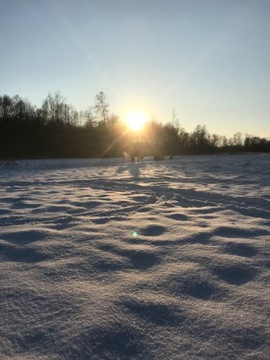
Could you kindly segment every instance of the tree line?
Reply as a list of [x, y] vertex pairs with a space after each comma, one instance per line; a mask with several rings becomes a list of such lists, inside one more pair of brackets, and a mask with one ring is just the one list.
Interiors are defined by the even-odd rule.
[[166, 124], [152, 120], [147, 123], [142, 134], [136, 134], [129, 130], [125, 124], [115, 115], [110, 113], [109, 104], [103, 91], [97, 94], [93, 106], [84, 111], [78, 111], [58, 92], [53, 95], [49, 94], [42, 103], [41, 107], [37, 107], [17, 95], [12, 97], [6, 95], [0, 96], [0, 159], [58, 158], [119, 157], [127, 155], [130, 145], [137, 140], [144, 144], [144, 153], [157, 159], [161, 159], [165, 156], [201, 154], [210, 154], [244, 152], [270, 152], [270, 141], [264, 138], [237, 133], [231, 138], [214, 134], [209, 134], [205, 126], [199, 125], [190, 134], [173, 118], [171, 122]]

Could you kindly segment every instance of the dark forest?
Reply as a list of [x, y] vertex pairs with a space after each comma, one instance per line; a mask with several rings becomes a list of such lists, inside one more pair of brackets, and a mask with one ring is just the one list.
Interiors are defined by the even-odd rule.
[[231, 138], [214, 134], [209, 134], [205, 126], [199, 125], [190, 133], [185, 131], [174, 116], [171, 122], [166, 124], [151, 120], [146, 124], [142, 133], [135, 134], [115, 115], [110, 114], [109, 104], [103, 92], [98, 93], [95, 98], [94, 105], [85, 111], [77, 111], [72, 105], [68, 104], [65, 98], [58, 92], [53, 95], [49, 94], [39, 108], [17, 95], [12, 97], [7, 95], [0, 96], [0, 159], [12, 159], [75, 158], [120, 157], [127, 155], [130, 144], [137, 140], [144, 144], [144, 156], [152, 156], [156, 159], [162, 159], [166, 156], [182, 155], [232, 153], [245, 152], [270, 152], [270, 140], [246, 134], [237, 133]]

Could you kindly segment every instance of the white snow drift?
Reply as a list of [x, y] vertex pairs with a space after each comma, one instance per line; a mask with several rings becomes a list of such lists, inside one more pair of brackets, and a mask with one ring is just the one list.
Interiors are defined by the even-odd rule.
[[270, 236], [270, 155], [223, 156], [180, 157], [158, 163], [146, 158], [145, 163], [133, 164], [124, 159], [19, 161], [9, 166], [0, 163], [0, 300], [1, 312], [0, 335], [0, 359], [68, 359], [145, 359], [186, 359], [226, 359], [269, 360], [270, 332], [269, 324]]

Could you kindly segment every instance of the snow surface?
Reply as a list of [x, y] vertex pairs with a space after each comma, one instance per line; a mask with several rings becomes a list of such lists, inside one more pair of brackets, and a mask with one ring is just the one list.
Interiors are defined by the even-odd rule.
[[14, 165], [0, 162], [0, 302], [1, 310], [0, 333], [0, 359], [50, 360], [59, 359], [148, 359], [227, 359], [270, 360], [269, 290], [270, 270], [270, 155], [236, 155], [178, 157], [158, 163], [147, 159], [142, 163], [131, 164], [125, 159], [16, 161]]

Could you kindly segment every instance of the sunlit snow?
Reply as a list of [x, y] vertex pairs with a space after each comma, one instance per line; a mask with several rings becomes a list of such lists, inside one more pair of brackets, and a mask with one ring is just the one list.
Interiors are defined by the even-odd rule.
[[228, 359], [269, 360], [270, 340], [269, 312], [270, 294], [270, 249], [270, 155], [252, 155], [237, 155], [177, 157], [158, 162], [146, 158], [143, 163], [130, 163], [127, 159], [57, 160], [17, 161], [13, 164], [0, 161], [0, 267], [1, 287], [0, 358], [41, 360], [66, 359], [143, 359], [147, 360], [164, 359]]

